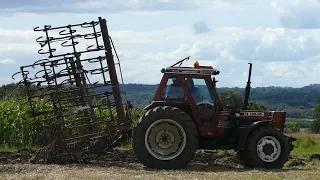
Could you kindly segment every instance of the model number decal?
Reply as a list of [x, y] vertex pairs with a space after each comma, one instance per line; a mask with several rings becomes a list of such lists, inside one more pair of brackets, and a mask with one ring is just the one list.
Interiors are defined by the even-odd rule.
[[264, 116], [264, 112], [247, 112], [243, 114], [246, 116]]

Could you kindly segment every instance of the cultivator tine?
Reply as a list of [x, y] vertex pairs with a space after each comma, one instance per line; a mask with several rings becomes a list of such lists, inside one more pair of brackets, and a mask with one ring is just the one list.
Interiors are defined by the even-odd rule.
[[21, 74], [22, 78], [21, 83], [25, 85], [27, 101], [30, 107], [30, 115], [37, 117], [37, 131], [41, 148], [36, 155], [36, 159], [41, 157], [46, 161], [52, 153], [82, 151], [93, 149], [110, 148], [114, 147], [122, 136], [129, 129], [127, 118], [124, 113], [124, 109], [115, 66], [121, 64], [114, 62], [106, 20], [99, 18], [99, 21], [83, 22], [85, 23], [56, 27], [47, 24], [42, 28], [36, 26], [33, 30], [44, 34], [35, 40], [40, 46], [38, 53], [46, 56], [30, 65], [26, 65], [21, 67], [19, 72], [14, 74], [11, 78], [15, 78], [16, 74]]

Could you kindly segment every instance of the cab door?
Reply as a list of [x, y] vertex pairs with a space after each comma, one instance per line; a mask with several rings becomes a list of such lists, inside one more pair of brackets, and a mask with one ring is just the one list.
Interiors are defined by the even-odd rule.
[[203, 135], [212, 135], [212, 132], [214, 124], [214, 119], [219, 116], [219, 111], [217, 108], [217, 104], [216, 99], [214, 93], [212, 89], [212, 83], [209, 78], [205, 77], [201, 77], [185, 76], [184, 80], [186, 84], [189, 96], [194, 104], [195, 105], [194, 107], [201, 126], [202, 131]]

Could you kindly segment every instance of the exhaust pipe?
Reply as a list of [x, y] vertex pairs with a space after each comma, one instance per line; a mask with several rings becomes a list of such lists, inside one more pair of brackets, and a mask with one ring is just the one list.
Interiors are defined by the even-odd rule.
[[246, 110], [248, 109], [248, 103], [250, 91], [251, 78], [252, 64], [253, 63], [247, 63], [250, 65], [249, 70], [248, 80], [247, 83], [245, 91], [243, 108], [241, 109]]

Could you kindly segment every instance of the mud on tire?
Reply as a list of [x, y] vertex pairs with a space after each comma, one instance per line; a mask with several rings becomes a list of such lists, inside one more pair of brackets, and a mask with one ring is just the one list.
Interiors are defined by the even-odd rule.
[[198, 134], [193, 121], [186, 113], [176, 107], [166, 106], [159, 106], [147, 111], [138, 121], [133, 130], [133, 149], [136, 156], [141, 163], [150, 168], [173, 169], [182, 168], [187, 165], [194, 156], [195, 153], [198, 148]]
[[276, 129], [270, 126], [262, 126], [254, 130], [248, 137], [246, 148], [244, 151], [239, 152], [240, 158], [243, 165], [247, 167], [256, 168], [275, 169], [282, 168], [284, 164], [288, 161], [288, 158], [290, 153], [289, 148], [289, 144], [285, 136]]

